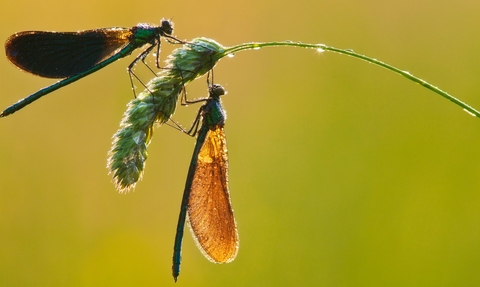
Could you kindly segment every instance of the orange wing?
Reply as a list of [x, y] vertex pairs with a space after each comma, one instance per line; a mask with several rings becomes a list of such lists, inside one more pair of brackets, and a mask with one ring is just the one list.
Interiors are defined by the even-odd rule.
[[228, 186], [228, 160], [226, 140], [223, 126], [217, 126], [214, 130], [209, 130], [203, 145], [200, 150], [197, 160], [197, 166], [193, 180], [188, 206], [188, 217], [193, 236], [199, 248], [208, 259], [216, 263], [227, 263], [232, 261], [236, 257], [239, 246], [239, 238], [231, 204]]

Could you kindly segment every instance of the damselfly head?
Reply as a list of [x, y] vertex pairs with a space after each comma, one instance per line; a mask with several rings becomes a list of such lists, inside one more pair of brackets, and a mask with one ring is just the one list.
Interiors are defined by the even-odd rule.
[[166, 19], [162, 19], [161, 23], [161, 27], [164, 33], [168, 35], [171, 35], [173, 32], [173, 22], [170, 22], [172, 21]]
[[224, 88], [221, 85], [217, 84], [213, 84], [210, 88], [210, 93], [211, 97], [218, 97], [226, 94], [226, 92]]

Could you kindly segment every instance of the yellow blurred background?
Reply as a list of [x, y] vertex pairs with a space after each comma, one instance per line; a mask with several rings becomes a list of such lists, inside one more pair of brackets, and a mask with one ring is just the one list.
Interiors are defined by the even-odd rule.
[[[212, 264], [198, 251], [190, 235], [185, 236], [179, 286], [480, 286], [480, 249], [480, 122], [443, 98], [389, 71], [346, 56], [291, 48], [271, 48], [240, 53], [219, 63], [215, 69], [215, 80], [230, 92], [222, 99], [228, 114], [226, 126], [230, 159], [230, 188], [240, 235], [240, 250], [235, 262], [224, 265]], [[195, 140], [169, 127], [157, 129], [150, 147], [145, 174], [135, 191], [125, 195], [117, 194], [105, 165], [110, 144], [126, 106], [133, 97], [125, 68], [140, 51], [48, 96], [15, 114], [0, 120], [0, 286], [174, 286], [171, 271], [173, 240], [185, 179]], [[206, 36], [228, 46], [244, 42], [292, 40], [348, 48], [386, 62], [422, 78], [480, 109], [480, 46], [480, 1], [316, 1], [101, 1], [46, 1], [9, 1], [1, 6], [0, 40], [22, 30], [70, 31], [115, 26], [130, 27], [142, 22], [158, 24], [162, 16], [174, 20], [176, 35], [183, 40]], [[19, 71], [2, 56], [0, 62], [2, 90], [0, 109], [54, 82]], [[199, 106], [178, 107], [175, 119], [188, 127]], [[188, 86], [189, 97], [206, 96], [205, 77]], [[136, 69], [143, 79], [153, 78], [141, 64]], [[162, 59], [176, 47], [163, 42]]]

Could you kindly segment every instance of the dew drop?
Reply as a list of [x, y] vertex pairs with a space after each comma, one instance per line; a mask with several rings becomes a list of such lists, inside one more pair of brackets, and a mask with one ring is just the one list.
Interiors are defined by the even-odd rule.
[[317, 48], [317, 52], [322, 53], [326, 51], [324, 48], [326, 46], [323, 44], [318, 44], [315, 46], [319, 47]]
[[146, 134], [142, 131], [140, 131], [136, 133], [132, 136], [133, 141], [138, 145], [144, 142], [146, 138]]
[[227, 55], [227, 57], [232, 58], [236, 55], [232, 53], [231, 53]]

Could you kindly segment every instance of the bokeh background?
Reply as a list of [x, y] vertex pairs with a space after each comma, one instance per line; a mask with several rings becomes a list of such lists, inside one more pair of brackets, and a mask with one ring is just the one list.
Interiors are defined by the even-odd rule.
[[[184, 242], [182, 269], [178, 286], [480, 286], [480, 249], [480, 122], [443, 98], [387, 70], [342, 55], [290, 48], [271, 48], [240, 53], [219, 63], [215, 70], [215, 81], [225, 86], [230, 93], [222, 99], [228, 114], [226, 129], [230, 156], [230, 188], [241, 239], [237, 260], [224, 266], [210, 263], [201, 255], [188, 233]], [[105, 166], [110, 144], [126, 106], [133, 97], [125, 68], [135, 56], [131, 56], [48, 96], [12, 116], [0, 120], [0, 286], [173, 286], [171, 262], [174, 234], [187, 170], [195, 140], [165, 125], [155, 131], [144, 177], [133, 193], [118, 195]], [[480, 1], [417, 0], [413, 1], [248, 1], [45, 1], [5, 1], [0, 12], [0, 40], [22, 30], [72, 31], [111, 26], [131, 27], [140, 22], [158, 23], [163, 16], [175, 21], [175, 35], [184, 40], [205, 35], [227, 46], [251, 41], [291, 40], [349, 48], [411, 72], [480, 109], [480, 47]], [[1, 94], [0, 105], [2, 109], [54, 81], [23, 73], [0, 56]], [[188, 127], [199, 106], [179, 107], [174, 118]], [[188, 86], [189, 97], [206, 96], [205, 77]], [[140, 65], [135, 70], [147, 81], [153, 76]], [[163, 43], [162, 58], [176, 47]]]

